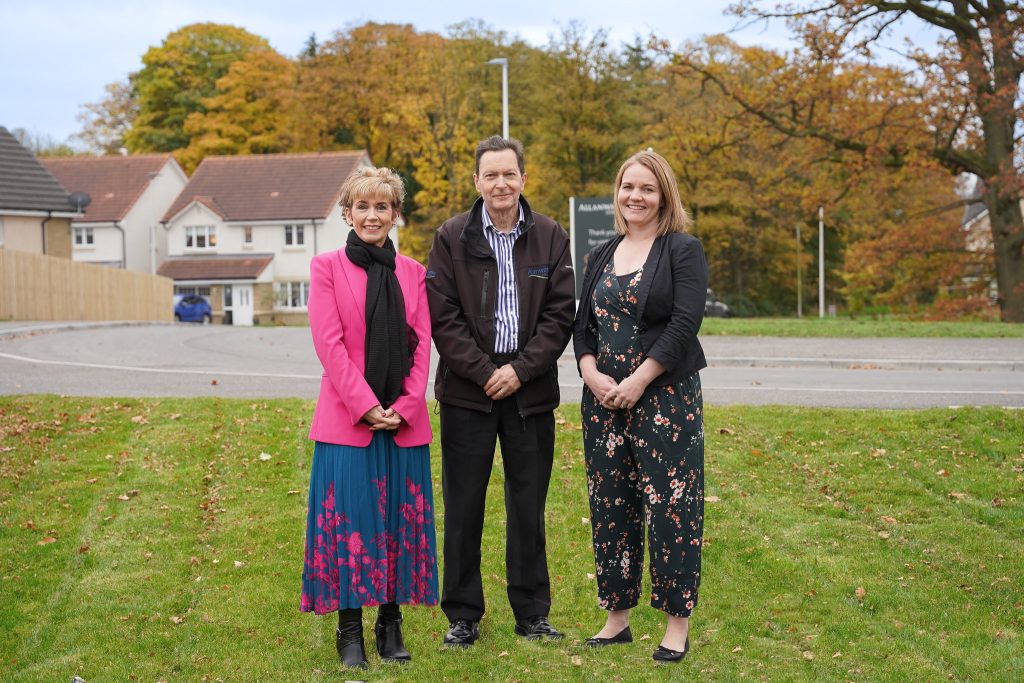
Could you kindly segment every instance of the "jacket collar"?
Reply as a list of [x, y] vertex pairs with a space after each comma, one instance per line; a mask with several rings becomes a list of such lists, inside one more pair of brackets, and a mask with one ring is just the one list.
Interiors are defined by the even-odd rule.
[[[493, 252], [484, 234], [482, 217], [483, 209], [483, 197], [478, 197], [467, 215], [467, 219], [459, 239], [466, 245], [467, 251], [480, 258], [494, 258]], [[519, 201], [523, 216], [523, 224], [521, 238], [536, 223], [531, 209], [526, 199], [521, 195]]]

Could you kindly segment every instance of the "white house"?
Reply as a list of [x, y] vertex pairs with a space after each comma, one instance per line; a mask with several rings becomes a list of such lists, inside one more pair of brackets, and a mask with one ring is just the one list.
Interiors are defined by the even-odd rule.
[[169, 257], [157, 271], [175, 281], [175, 294], [198, 294], [210, 300], [214, 322], [241, 325], [307, 322], [306, 307], [308, 295], [310, 261], [317, 254], [343, 247], [349, 229], [338, 204], [342, 182], [357, 168], [372, 165], [365, 151], [344, 152], [205, 157], [164, 217]]
[[189, 180], [181, 167], [170, 154], [157, 155], [51, 158], [41, 160], [46, 167], [75, 198], [81, 192], [89, 197], [88, 204], [82, 207], [83, 215], [72, 220], [72, 260], [154, 274], [158, 265], [166, 256], [166, 239], [159, 220]]

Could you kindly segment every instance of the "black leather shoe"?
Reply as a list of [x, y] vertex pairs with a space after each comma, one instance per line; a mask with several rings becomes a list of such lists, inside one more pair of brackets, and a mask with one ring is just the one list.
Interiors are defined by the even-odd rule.
[[676, 651], [659, 645], [653, 653], [652, 657], [654, 661], [669, 663], [677, 663], [682, 661], [689, 651], [688, 634], [682, 651]]
[[368, 665], [366, 660], [361, 617], [361, 609], [343, 610], [339, 615], [339, 623], [336, 636], [336, 648], [344, 666], [366, 669]]
[[389, 608], [382, 606], [379, 610], [374, 630], [376, 641], [376, 649], [383, 662], [390, 662], [405, 663], [411, 661], [411, 654], [405, 649], [401, 628], [402, 618], [397, 606]]
[[633, 643], [633, 639], [630, 627], [627, 625], [624, 629], [614, 636], [608, 638], [596, 637], [591, 637], [584, 642], [586, 646], [595, 648], [619, 644]]
[[457, 619], [451, 623], [450, 628], [444, 637], [444, 644], [450, 646], [467, 648], [474, 644], [479, 637], [479, 622], [462, 619]]
[[555, 639], [559, 639], [564, 638], [564, 634], [556, 630], [549, 622], [546, 616], [536, 616], [521, 620], [517, 620], [514, 632], [518, 635], [523, 636], [528, 640], [535, 640], [544, 638]]

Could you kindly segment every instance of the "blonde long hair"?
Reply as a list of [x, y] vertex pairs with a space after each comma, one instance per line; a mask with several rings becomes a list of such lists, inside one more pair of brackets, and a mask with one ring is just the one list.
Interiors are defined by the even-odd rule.
[[657, 235], [662, 236], [675, 232], [686, 232], [692, 224], [692, 220], [683, 206], [674, 174], [669, 164], [662, 156], [651, 149], [647, 149], [631, 156], [619, 168], [615, 182], [613, 203], [615, 232], [624, 236], [629, 228], [623, 216], [617, 200], [618, 191], [625, 171], [634, 164], [642, 165], [653, 173], [657, 180], [662, 198], [662, 205], [659, 210]]

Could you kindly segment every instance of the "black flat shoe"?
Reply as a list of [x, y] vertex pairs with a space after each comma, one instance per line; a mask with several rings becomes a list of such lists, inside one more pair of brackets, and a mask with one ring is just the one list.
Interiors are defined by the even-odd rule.
[[603, 647], [611, 645], [632, 643], [633, 639], [630, 627], [628, 624], [624, 629], [614, 636], [608, 638], [604, 638], [595, 636], [590, 638], [585, 641], [586, 646], [594, 648]]
[[376, 649], [383, 662], [407, 663], [412, 659], [411, 654], [406, 650], [401, 630], [402, 617], [397, 609], [389, 611], [382, 607], [379, 611], [374, 630], [376, 641]]
[[444, 644], [448, 646], [467, 648], [473, 645], [479, 637], [479, 622], [472, 621], [464, 619], [457, 619], [451, 623], [450, 628], [444, 637]]
[[564, 634], [556, 630], [549, 622], [546, 616], [539, 615], [525, 619], [517, 620], [514, 631], [517, 635], [525, 637], [528, 640], [536, 640], [544, 638], [555, 639], [560, 639], [564, 638]]
[[682, 661], [689, 651], [688, 634], [682, 651], [676, 651], [659, 645], [653, 653], [652, 657], [654, 661], [669, 663], [677, 663]]

